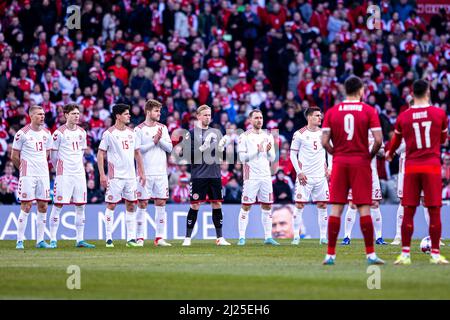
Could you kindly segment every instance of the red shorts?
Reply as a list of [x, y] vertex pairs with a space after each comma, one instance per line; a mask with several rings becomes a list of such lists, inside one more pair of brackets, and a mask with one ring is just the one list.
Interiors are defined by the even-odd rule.
[[402, 205], [405, 206], [418, 206], [420, 203], [421, 191], [424, 191], [424, 207], [435, 206], [439, 207], [442, 206], [442, 183], [440, 174], [430, 173], [405, 173], [404, 177], [404, 181]]
[[357, 205], [372, 205], [372, 171], [369, 162], [358, 165], [354, 164], [346, 164], [333, 162], [333, 165], [331, 177], [330, 194], [330, 203], [341, 204], [346, 204], [348, 201], [348, 197], [349, 189], [352, 188], [352, 202]]

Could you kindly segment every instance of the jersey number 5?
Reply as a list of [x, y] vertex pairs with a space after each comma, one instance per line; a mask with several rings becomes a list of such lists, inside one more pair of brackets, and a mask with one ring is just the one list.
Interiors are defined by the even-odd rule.
[[[425, 148], [430, 148], [431, 146], [430, 135], [430, 131], [432, 122], [430, 121], [424, 121], [426, 122], [421, 122], [421, 126], [425, 128], [424, 132], [425, 142]], [[422, 149], [423, 147], [420, 129], [419, 123], [416, 122], [412, 124], [415, 134], [417, 149]]]
[[346, 114], [344, 118], [344, 130], [347, 134], [347, 140], [352, 140], [354, 133], [354, 116], [351, 114]]

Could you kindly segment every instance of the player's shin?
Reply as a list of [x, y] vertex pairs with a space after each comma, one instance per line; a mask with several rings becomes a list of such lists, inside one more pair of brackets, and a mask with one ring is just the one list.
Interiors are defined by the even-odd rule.
[[395, 238], [401, 238], [401, 227], [403, 219], [404, 213], [404, 208], [400, 203], [397, 210], [396, 225], [396, 231]]
[[349, 204], [345, 217], [345, 223], [344, 227], [345, 235], [346, 238], [351, 238], [351, 235], [352, 229], [354, 225], [356, 217], [357, 209], [353, 209]]
[[[305, 208], [297, 208], [296, 206], [294, 210], [293, 221], [294, 237], [299, 237], [300, 230], [302, 225], [303, 225], [302, 217], [304, 209]], [[304, 230], [302, 230], [302, 233], [304, 233]]]
[[44, 240], [44, 236], [46, 223], [46, 217], [47, 213], [45, 212], [40, 212], [38, 211], [37, 217], [36, 228], [37, 232], [36, 237], [36, 243], [39, 243]]
[[328, 219], [328, 247], [327, 254], [333, 257], [336, 253], [335, 249], [338, 236], [340, 228], [340, 224], [341, 220], [340, 217], [336, 216], [330, 216]]
[[425, 207], [424, 208], [424, 217], [426, 222], [429, 227], [430, 224], [430, 217], [429, 208]]
[[370, 209], [373, 225], [375, 232], [375, 238], [378, 239], [382, 237], [382, 217], [380, 208], [379, 207], [377, 208], [372, 208]]
[[261, 209], [262, 217], [261, 215], [263, 227], [264, 229], [264, 233], [265, 239], [268, 239], [272, 237], [271, 232], [272, 234], [272, 214], [271, 210], [269, 210]]
[[112, 233], [114, 218], [114, 210], [109, 210], [111, 209], [106, 208], [105, 213], [105, 224], [106, 236], [106, 240], [112, 240]]
[[374, 229], [373, 225], [372, 218], [369, 214], [364, 216], [360, 216], [360, 225], [364, 240], [365, 245], [366, 253], [368, 256], [374, 254]]
[[216, 234], [217, 238], [221, 238], [222, 236], [222, 228], [223, 220], [222, 209], [220, 208], [216, 208], [218, 209], [213, 209], [212, 215], [212, 219], [216, 230]]
[[409, 256], [410, 252], [410, 248], [412, 235], [414, 230], [414, 216], [416, 209], [416, 207], [406, 206], [404, 208], [404, 215], [401, 229], [402, 239], [402, 255], [407, 256]]
[[238, 220], [239, 236], [240, 239], [244, 238], [245, 239], [246, 230], [248, 223], [249, 215], [249, 211], [246, 211], [242, 208], [241, 207]]
[[442, 228], [440, 213], [440, 207], [429, 207], [429, 216], [430, 218], [429, 231], [431, 242], [431, 254], [433, 258], [438, 259], [440, 255], [440, 240]]
[[[187, 216], [186, 227], [186, 238], [191, 238], [192, 233], [196, 222], [197, 220], [198, 210], [193, 210], [195, 209], [190, 208]], [[214, 218], [214, 215], [213, 216]]]
[[55, 205], [53, 205], [52, 208], [50, 215], [50, 221], [49, 223], [50, 227], [51, 241], [56, 241], [57, 239], [57, 232], [60, 222], [60, 213], [62, 209], [62, 207], [58, 207]]
[[320, 232], [320, 239], [326, 239], [327, 235], [327, 230], [328, 220], [327, 209], [325, 208], [318, 208], [318, 221]]
[[17, 241], [22, 241], [24, 240], [24, 236], [28, 220], [29, 213], [25, 212], [26, 211], [21, 210], [19, 215], [18, 222]]
[[83, 241], [84, 239], [85, 218], [85, 205], [81, 205], [79, 206], [75, 206], [76, 216], [75, 215], [76, 235], [76, 239], [77, 243]]
[[141, 208], [137, 207], [136, 216], [136, 237], [139, 241], [139, 239], [143, 240], [145, 237], [144, 233], [145, 229], [145, 225], [146, 213], [147, 213], [146, 208]]
[[127, 241], [134, 240], [136, 240], [136, 213], [131, 211], [126, 210], [126, 217], [127, 237]]
[[166, 218], [167, 215], [165, 210], [165, 206], [155, 206], [155, 211], [156, 211], [155, 215], [156, 223], [156, 239], [163, 238], [164, 238], [165, 234], [165, 229], [167, 217]]

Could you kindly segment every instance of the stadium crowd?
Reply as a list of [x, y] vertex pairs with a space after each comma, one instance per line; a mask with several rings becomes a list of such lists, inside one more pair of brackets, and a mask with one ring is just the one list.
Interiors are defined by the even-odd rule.
[[[88, 133], [88, 147], [84, 157], [88, 186], [88, 203], [104, 202], [104, 191], [100, 187], [96, 156], [102, 133], [112, 124], [111, 109], [113, 104], [121, 102], [132, 106], [131, 126], [135, 126], [145, 119], [143, 109], [146, 99], [155, 98], [164, 103], [162, 123], [166, 124], [175, 146], [179, 141], [178, 128], [191, 129], [195, 122], [195, 108], [202, 104], [209, 104], [213, 109], [212, 126], [223, 131], [249, 128], [248, 115], [253, 108], [262, 109], [266, 128], [273, 131], [279, 152], [273, 178], [275, 203], [291, 203], [296, 173], [289, 159], [290, 143], [295, 131], [307, 124], [302, 112], [310, 106], [319, 106], [324, 113], [343, 98], [343, 82], [351, 74], [360, 75], [366, 86], [366, 102], [378, 109], [385, 142], [389, 141], [398, 114], [407, 108], [406, 97], [410, 94], [412, 82], [420, 77], [430, 81], [432, 89], [432, 103], [450, 113], [450, 15], [443, 9], [427, 23], [417, 14], [414, 1], [351, 1], [263, 0], [209, 1], [189, 0], [129, 1], [7, 0], [0, 3], [0, 173], [0, 203], [15, 203], [18, 175], [10, 160], [12, 141], [15, 133], [30, 120], [26, 112], [31, 105], [42, 105], [46, 113], [45, 123], [51, 132], [64, 123], [62, 105], [74, 101], [81, 106], [82, 116], [81, 125]], [[170, 156], [169, 167], [170, 201], [183, 204], [189, 200], [189, 166], [185, 163], [177, 164]], [[243, 182], [242, 165], [238, 163], [223, 163], [221, 167], [225, 203], [240, 203]], [[378, 158], [378, 168], [385, 203], [396, 203], [398, 160], [387, 165], [383, 158]], [[443, 151], [443, 199], [450, 199], [450, 150], [448, 146]], [[372, 3], [381, 7], [381, 30], [368, 30], [366, 7]], [[81, 28], [69, 30], [66, 26], [66, 8], [73, 4], [81, 6]], [[232, 142], [226, 149], [231, 153], [235, 151], [237, 135], [231, 134]]]

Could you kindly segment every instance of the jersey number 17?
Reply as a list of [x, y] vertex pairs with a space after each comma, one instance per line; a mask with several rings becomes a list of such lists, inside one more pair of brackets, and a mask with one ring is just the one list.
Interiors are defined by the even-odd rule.
[[417, 148], [418, 149], [422, 149], [423, 147], [421, 132], [421, 127], [424, 127], [425, 148], [430, 148], [431, 146], [430, 135], [430, 131], [432, 122], [430, 121], [424, 121], [419, 124], [418, 122], [414, 122], [412, 125], [414, 130]]

